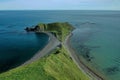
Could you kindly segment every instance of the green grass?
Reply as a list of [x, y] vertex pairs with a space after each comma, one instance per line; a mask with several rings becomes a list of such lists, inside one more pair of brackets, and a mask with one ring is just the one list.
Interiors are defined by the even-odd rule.
[[[52, 52], [53, 53], [40, 59], [24, 66], [21, 66], [14, 69], [12, 69], [8, 71], [1, 74], [0, 75], [0, 80], [90, 80], [89, 77], [80, 70], [73, 61], [66, 50], [63, 47], [59, 48], [58, 48]], [[73, 27], [68, 23], [62, 23], [56, 22], [58, 23], [43, 24], [39, 24], [35, 27], [35, 31], [46, 31], [54, 33], [57, 38], [61, 41], [64, 41], [66, 37], [73, 29]]]
[[57, 54], [50, 54], [52, 55], [48, 57], [47, 60], [45, 67], [45, 71], [49, 74], [53, 76], [58, 80], [89, 80], [88, 76], [86, 75], [81, 71], [80, 71], [76, 65], [70, 57], [66, 50], [63, 48], [58, 51], [61, 53]]
[[16, 68], [4, 73], [0, 74], [0, 80], [55, 80], [53, 77], [46, 73], [44, 69], [44, 65], [46, 64], [46, 58], [43, 58], [39, 60], [32, 63], [28, 65]]
[[62, 23], [60, 22], [56, 22], [54, 23], [45, 24], [41, 23], [39, 24], [35, 27], [36, 31], [44, 31], [51, 32], [56, 35], [56, 36], [60, 41], [64, 41], [67, 35], [74, 29], [71, 24], [70, 24], [67, 22]]
[[[50, 55], [40, 59], [39, 60], [27, 65], [16, 68], [4, 73], [0, 74], [0, 80], [89, 80], [88, 76], [87, 76], [81, 71], [79, 69], [70, 57], [67, 52], [63, 47], [62, 49], [54, 50], [56, 51], [52, 52], [54, 54], [50, 54]], [[57, 52], [60, 52], [56, 54], [55, 54], [57, 50]]]

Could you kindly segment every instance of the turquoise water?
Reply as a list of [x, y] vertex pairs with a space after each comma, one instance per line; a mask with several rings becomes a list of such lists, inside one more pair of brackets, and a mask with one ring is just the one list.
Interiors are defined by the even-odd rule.
[[[40, 22], [44, 23], [57, 22], [68, 22], [72, 24], [76, 28], [73, 32], [73, 35], [71, 39], [71, 43], [76, 52], [78, 53], [80, 57], [84, 62], [87, 65], [96, 72], [97, 72], [102, 75], [103, 75], [107, 78], [109, 78], [105, 80], [120, 80], [120, 36], [119, 38], [120, 32], [120, 11], [0, 11], [0, 64], [2, 64], [3, 60], [6, 59], [4, 63], [10, 64], [15, 62], [11, 62], [14, 61], [19, 57], [23, 57], [22, 55], [26, 54], [25, 57], [23, 58], [27, 58], [26, 57], [30, 51], [31, 56], [37, 51], [41, 48], [43, 48], [43, 45], [47, 44], [48, 40], [48, 38], [46, 35], [42, 34], [26, 33], [24, 30], [25, 27], [37, 24]], [[13, 60], [9, 62], [8, 63], [9, 59]], [[36, 49], [35, 51], [32, 49]], [[3, 54], [3, 50], [5, 51]], [[11, 52], [14, 51], [16, 52]]]
[[[74, 48], [80, 56], [83, 56], [80, 58], [84, 58], [83, 62], [87, 65], [96, 72], [97, 72], [102, 76], [104, 76], [106, 80], [120, 80], [120, 41], [120, 36], [119, 38], [120, 32], [120, 16], [120, 12], [106, 12], [108, 13], [103, 12], [99, 13], [96, 13], [92, 12], [94, 13], [88, 14], [90, 15], [83, 18], [87, 20], [87, 22], [81, 23], [77, 25], [76, 24], [77, 29], [73, 31], [73, 36], [71, 41]], [[77, 43], [74, 43], [75, 42]]]

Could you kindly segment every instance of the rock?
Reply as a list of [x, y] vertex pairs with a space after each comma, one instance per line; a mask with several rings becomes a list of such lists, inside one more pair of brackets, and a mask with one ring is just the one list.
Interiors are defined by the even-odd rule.
[[27, 32], [34, 31], [36, 30], [33, 28], [26, 27], [25, 29]]

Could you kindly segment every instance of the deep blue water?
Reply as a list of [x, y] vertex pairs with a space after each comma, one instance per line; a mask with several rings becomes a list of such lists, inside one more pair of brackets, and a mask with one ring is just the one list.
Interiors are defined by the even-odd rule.
[[[43, 48], [43, 45], [47, 44], [48, 38], [46, 35], [42, 34], [27, 33], [24, 31], [24, 27], [38, 24], [40, 22], [44, 23], [57, 22], [68, 22], [72, 24], [72, 25], [77, 28], [73, 31], [73, 35], [71, 39], [71, 44], [83, 62], [96, 72], [98, 72], [102, 75], [109, 79], [106, 80], [120, 80], [120, 36], [119, 38], [120, 32], [120, 11], [0, 11], [0, 61], [1, 59], [0, 64], [8, 63], [10, 66], [12, 62], [13, 64], [15, 59], [19, 61], [23, 60], [22, 57], [25, 56], [24, 58], [30, 54], [31, 54], [31, 56], [37, 52], [40, 48]], [[11, 60], [11, 62], [7, 61]], [[1, 61], [4, 60], [5, 62]]]
[[34, 24], [28, 16], [24, 16], [23, 12], [14, 12], [4, 11], [6, 12], [0, 11], [0, 72], [2, 72], [14, 67], [15, 67], [22, 64], [23, 63], [27, 60], [31, 58], [37, 51], [42, 49], [47, 44], [49, 39], [48, 35], [40, 33], [41, 34], [30, 32], [31, 33], [27, 33], [24, 29], [31, 24]]

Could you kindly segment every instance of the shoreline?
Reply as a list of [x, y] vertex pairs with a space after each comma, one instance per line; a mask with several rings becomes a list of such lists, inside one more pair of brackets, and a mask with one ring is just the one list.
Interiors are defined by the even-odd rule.
[[64, 45], [67, 50], [69, 53], [71, 57], [81, 71], [85, 73], [87, 76], [88, 74], [88, 78], [89, 76], [91, 80], [104, 80], [104, 79], [92, 70], [81, 61], [76, 53], [70, 44], [70, 38], [72, 35], [72, 33], [70, 33], [66, 38], [65, 42], [64, 40]]
[[39, 33], [44, 33], [48, 35], [49, 37], [49, 39], [47, 45], [45, 47], [44, 46], [42, 50], [40, 50], [36, 53], [34, 53], [36, 54], [27, 61], [25, 62], [20, 66], [23, 66], [31, 63], [49, 54], [50, 54], [50, 52], [54, 50], [57, 46], [61, 44], [59, 40], [54, 36], [50, 33], [46, 32], [36, 32]]
[[[63, 44], [68, 52], [69, 52], [70, 56], [75, 63], [81, 71], [87, 75], [90, 79], [91, 80], [105, 80], [103, 78], [93, 71], [81, 61], [74, 50], [70, 44], [70, 38], [72, 35], [72, 33], [70, 33], [66, 38], [64, 42], [63, 43]], [[33, 57], [21, 65], [22, 66], [29, 64], [47, 55], [51, 53], [50, 52], [56, 48], [57, 46], [61, 44], [59, 40], [53, 35], [51, 33], [45, 32], [36, 32], [39, 33], [44, 33], [48, 35], [49, 37], [49, 39], [47, 44], [44, 48], [43, 46], [43, 49], [38, 51]]]

